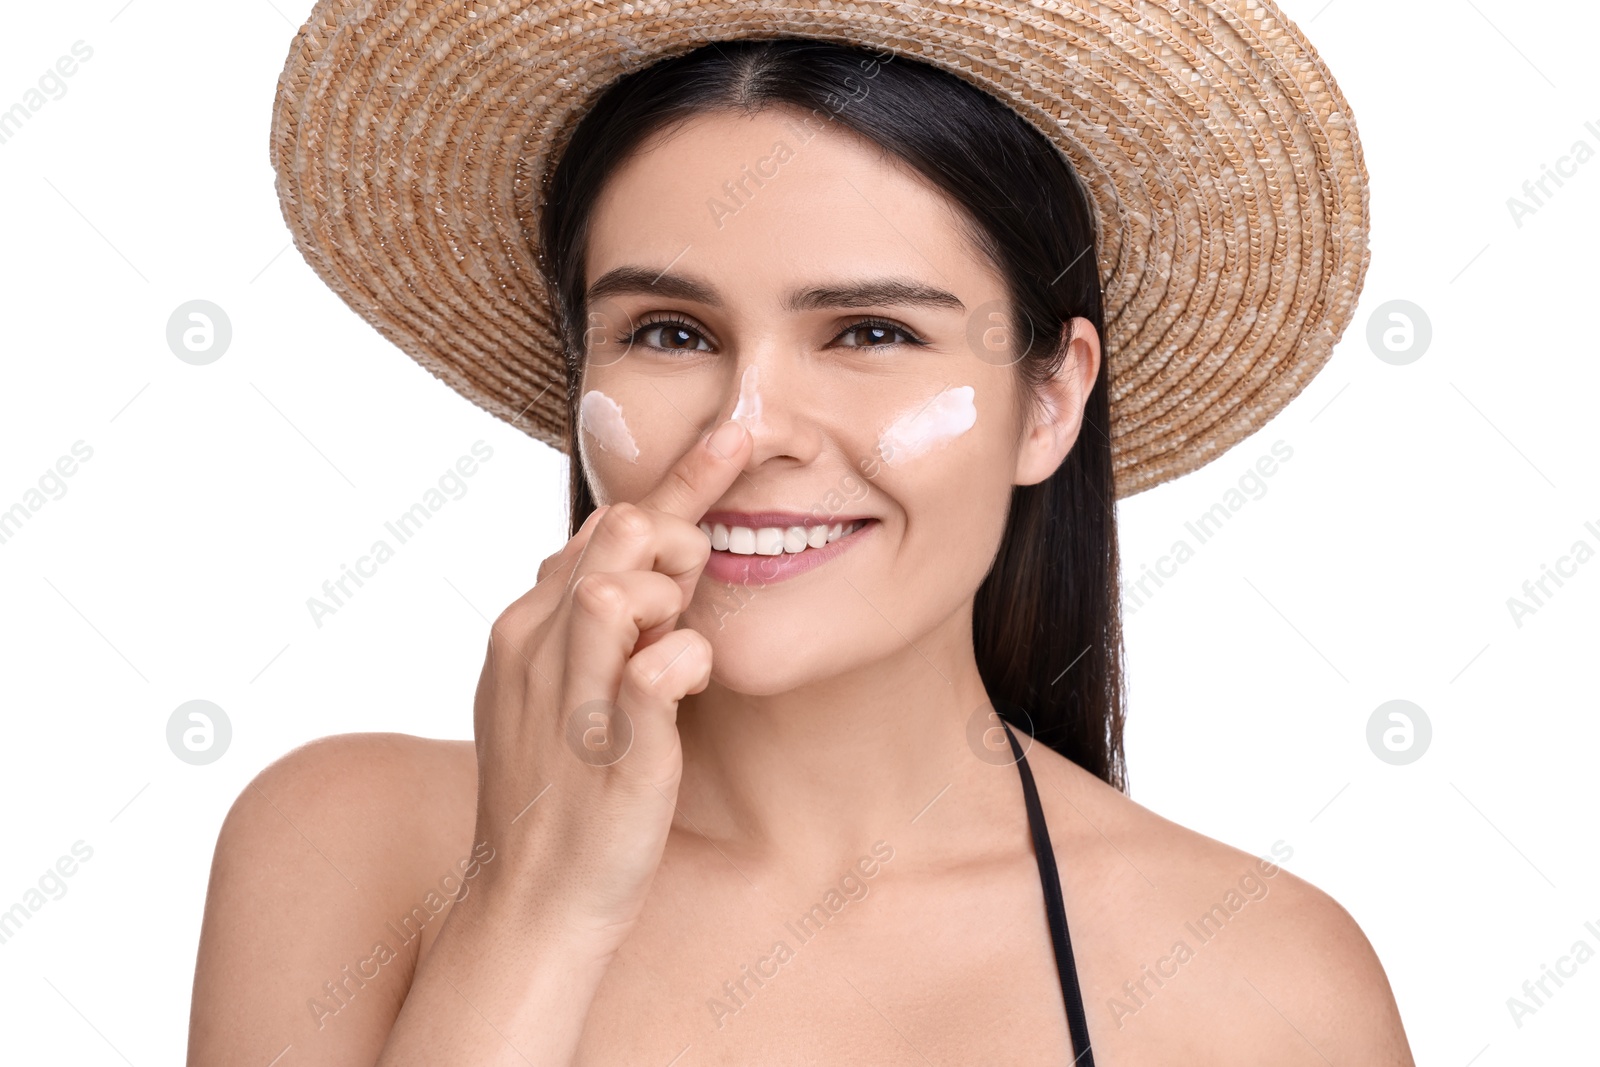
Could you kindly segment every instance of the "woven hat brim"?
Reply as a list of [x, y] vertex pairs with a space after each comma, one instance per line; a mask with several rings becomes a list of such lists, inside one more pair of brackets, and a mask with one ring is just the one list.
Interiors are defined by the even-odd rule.
[[1007, 102], [1056, 144], [1080, 174], [1094, 206], [1104, 289], [1117, 495], [1123, 498], [1205, 465], [1272, 418], [1320, 371], [1353, 314], [1370, 257], [1368, 178], [1349, 104], [1305, 36], [1267, 0], [1160, 5], [1142, 0], [1021, 0], [913, 3], [738, 0], [652, 3], [424, 0], [321, 0], [295, 39], [280, 80], [272, 120], [271, 157], [285, 219], [306, 261], [348, 304], [418, 362], [476, 404], [564, 453], [567, 406], [559, 330], [535, 261], [540, 191], [571, 132], [601, 90], [626, 72], [716, 40], [800, 36], [892, 51], [946, 69]]

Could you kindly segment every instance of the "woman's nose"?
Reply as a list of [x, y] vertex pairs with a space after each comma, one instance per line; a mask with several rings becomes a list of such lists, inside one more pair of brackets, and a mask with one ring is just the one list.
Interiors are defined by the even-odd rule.
[[729, 417], [745, 422], [753, 434], [763, 423], [763, 400], [760, 390], [760, 365], [752, 362], [744, 366], [740, 376], [735, 405]]
[[774, 457], [786, 456], [805, 462], [818, 452], [820, 434], [814, 412], [807, 409], [807, 391], [790, 368], [777, 366], [778, 360], [750, 359], [735, 368], [736, 376], [730, 384], [730, 408], [724, 405], [725, 417], [743, 421], [755, 441], [750, 465], [756, 466]]

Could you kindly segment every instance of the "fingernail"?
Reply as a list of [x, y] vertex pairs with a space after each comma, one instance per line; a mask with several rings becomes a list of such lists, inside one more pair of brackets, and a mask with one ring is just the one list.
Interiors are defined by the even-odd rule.
[[745, 428], [739, 421], [730, 419], [721, 425], [710, 437], [708, 444], [713, 451], [720, 456], [726, 458], [737, 448], [746, 432]]

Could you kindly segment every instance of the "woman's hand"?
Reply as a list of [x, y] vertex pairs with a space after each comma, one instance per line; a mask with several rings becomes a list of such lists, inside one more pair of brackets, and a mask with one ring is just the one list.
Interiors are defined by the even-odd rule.
[[673, 628], [694, 592], [711, 547], [696, 522], [729, 488], [747, 459], [750, 435], [732, 421], [693, 447], [644, 500], [597, 509], [562, 549], [542, 562], [535, 587], [509, 606], [494, 623], [474, 705], [479, 785], [476, 840], [491, 842], [498, 855], [479, 891], [495, 899], [492, 913], [539, 917], [593, 947], [597, 959], [609, 960], [636, 922], [665, 847], [683, 767], [675, 716], [680, 699], [705, 688], [712, 668], [709, 642], [694, 630]]
[[[196, 975], [189, 1062], [236, 1062], [283, 1041], [301, 1064], [570, 1066], [605, 971], [640, 914], [670, 831], [682, 766], [675, 716], [679, 699], [706, 686], [711, 668], [710, 646], [699, 633], [674, 628], [695, 590], [711, 546], [695, 522], [727, 491], [751, 454], [749, 434], [736, 422], [696, 444], [642, 501], [597, 510], [565, 547], [541, 564], [535, 588], [511, 604], [494, 623], [475, 701], [477, 788], [474, 837], [465, 844], [471, 775], [454, 748], [399, 735], [359, 735], [306, 747], [263, 772], [235, 804], [219, 837]], [[462, 844], [479, 863], [427, 941], [400, 932], [418, 913], [412, 891]], [[388, 964], [381, 980], [361, 968]], [[426, 902], [421, 924], [439, 910]], [[460, 812], [448, 829], [433, 825]]]

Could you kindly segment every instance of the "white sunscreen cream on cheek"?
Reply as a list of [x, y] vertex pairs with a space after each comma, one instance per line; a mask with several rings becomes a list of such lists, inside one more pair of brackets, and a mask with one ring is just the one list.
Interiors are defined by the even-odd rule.
[[739, 397], [731, 416], [733, 419], [745, 421], [749, 428], [754, 428], [762, 423], [762, 401], [758, 391], [759, 377], [758, 366], [752, 365], [745, 369], [741, 378]]
[[598, 390], [590, 390], [583, 395], [580, 402], [580, 424], [595, 440], [604, 451], [615, 454], [631, 463], [637, 461], [639, 450], [623, 417], [622, 409], [614, 400]]
[[903, 413], [884, 429], [879, 439], [878, 450], [883, 462], [892, 467], [919, 456], [967, 432], [976, 422], [975, 391], [970, 385], [946, 389], [927, 401]]

